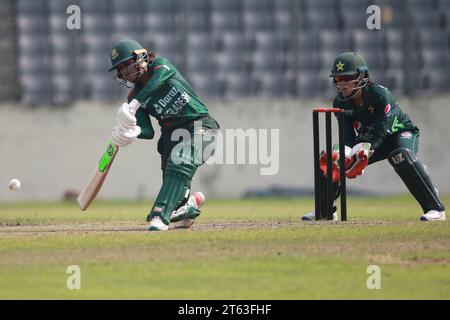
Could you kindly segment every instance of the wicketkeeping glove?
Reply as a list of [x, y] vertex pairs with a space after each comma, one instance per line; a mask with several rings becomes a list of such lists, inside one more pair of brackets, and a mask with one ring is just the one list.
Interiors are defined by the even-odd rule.
[[366, 166], [368, 165], [369, 159], [372, 155], [374, 151], [371, 148], [371, 144], [366, 142], [355, 145], [352, 149], [352, 162], [346, 170], [346, 176], [351, 179], [355, 178], [358, 176], [363, 174]]
[[[340, 168], [339, 161], [340, 157], [339, 150], [339, 144], [334, 144], [332, 151], [332, 178], [333, 182], [338, 182], [340, 178]], [[319, 166], [325, 176], [327, 175], [327, 155], [325, 151], [322, 151], [320, 155]], [[348, 168], [353, 161], [351, 156], [352, 150], [349, 146], [345, 146], [345, 167]]]

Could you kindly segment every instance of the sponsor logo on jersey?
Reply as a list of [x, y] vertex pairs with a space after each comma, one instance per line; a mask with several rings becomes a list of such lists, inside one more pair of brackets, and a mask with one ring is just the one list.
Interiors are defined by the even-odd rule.
[[180, 96], [173, 102], [172, 107], [167, 110], [166, 114], [169, 115], [176, 115], [190, 100], [190, 98], [188, 94], [184, 92], [182, 92]]
[[390, 114], [391, 109], [391, 105], [389, 104], [387, 104], [384, 110], [385, 114], [388, 115]]
[[173, 87], [169, 92], [169, 93], [164, 96], [163, 98], [158, 100], [158, 103], [163, 107], [164, 107], [169, 103], [170, 103], [173, 97], [179, 92], [176, 88], [177, 87]]
[[153, 105], [156, 112], [164, 118], [176, 115], [191, 99], [189, 95], [185, 92], [180, 92], [176, 87], [172, 87], [172, 89], [162, 98], [157, 101], [159, 102]]
[[412, 134], [411, 132], [407, 131], [406, 132], [402, 132], [401, 135], [401, 137], [407, 139], [411, 139], [413, 135]]
[[405, 128], [405, 125], [399, 122], [397, 116], [395, 116], [394, 121], [391, 128], [391, 132], [394, 133], [398, 132], [401, 129]]

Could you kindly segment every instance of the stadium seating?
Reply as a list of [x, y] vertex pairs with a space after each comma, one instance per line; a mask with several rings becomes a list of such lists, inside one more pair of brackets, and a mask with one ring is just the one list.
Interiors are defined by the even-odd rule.
[[390, 91], [396, 95], [403, 95], [405, 90], [406, 81], [405, 80], [405, 74], [403, 69], [399, 68], [392, 68], [385, 72], [383, 77], [378, 77], [375, 75], [373, 79], [377, 82], [389, 88]]
[[[295, 95], [308, 98], [315, 97], [321, 93], [321, 86], [317, 76], [317, 72], [300, 72], [296, 77], [294, 86], [294, 91]], [[331, 88], [331, 81], [330, 86]]]
[[242, 33], [232, 32], [223, 33], [218, 36], [218, 45], [220, 49], [226, 52], [231, 52], [229, 51], [238, 52], [244, 52], [244, 53], [249, 51], [251, 47], [251, 41], [250, 37]]
[[248, 33], [255, 32], [255, 30], [262, 31], [269, 31], [273, 29], [273, 23], [270, 14], [265, 12], [259, 12], [261, 13], [253, 12], [242, 12], [242, 27], [244, 31]]
[[217, 97], [222, 95], [223, 88], [219, 80], [215, 79], [211, 79], [210, 73], [202, 73], [194, 72], [188, 76], [187, 79], [190, 83], [195, 89], [196, 93], [202, 98], [212, 98]]
[[449, 88], [450, 78], [448, 74], [446, 73], [439, 72], [435, 70], [427, 70], [422, 73], [421, 86], [422, 84], [421, 91], [430, 94], [432, 94], [448, 92]]
[[215, 68], [216, 72], [220, 73], [229, 72], [239, 72], [237, 71], [245, 72], [249, 72], [248, 61], [248, 56], [240, 52], [231, 51], [229, 52], [223, 52], [216, 54], [214, 58], [215, 62]]
[[239, 2], [236, 0], [229, 0], [225, 1], [221, 0], [210, 0], [210, 7], [212, 12], [218, 12], [235, 13], [239, 11]]
[[[335, 56], [342, 51], [354, 50], [360, 52], [366, 59], [373, 75], [395, 88], [396, 92], [408, 94], [412, 89], [430, 92], [430, 87], [436, 85], [437, 93], [450, 89], [439, 82], [449, 70], [448, 60], [450, 49], [450, 1], [444, 0], [231, 0], [110, 0], [18, 0], [15, 5], [18, 38], [18, 80], [22, 90], [22, 101], [32, 104], [49, 103], [64, 104], [77, 99], [111, 99], [121, 94], [107, 71], [109, 64], [109, 51], [113, 44], [125, 37], [139, 40], [149, 49], [170, 59], [179, 70], [191, 76], [194, 88], [200, 90], [204, 96], [214, 96], [226, 98], [259, 95], [279, 97], [292, 95], [302, 97], [330, 94], [329, 78], [312, 79], [326, 75]], [[65, 24], [67, 5], [76, 4], [82, 8], [81, 30], [69, 31]], [[381, 7], [382, 30], [370, 30], [366, 29], [367, 7], [373, 4]], [[420, 74], [417, 78], [406, 70], [411, 65], [417, 66]], [[50, 83], [45, 90], [41, 90], [42, 82]], [[272, 74], [262, 80], [261, 75]], [[97, 84], [104, 81], [110, 84]]]
[[249, 98], [252, 94], [252, 88], [249, 84], [251, 83], [251, 79], [248, 73], [244, 72], [235, 72], [233, 73], [227, 73], [220, 75], [218, 80], [222, 82], [224, 86], [223, 98], [231, 100], [239, 98]]
[[215, 33], [230, 32], [238, 32], [240, 29], [240, 21], [239, 17], [236, 13], [232, 12], [232, 13], [223, 12], [217, 11], [219, 12], [211, 12], [210, 17], [210, 23], [211, 31]]
[[273, 0], [272, 4], [273, 26], [274, 31], [279, 33], [281, 32], [288, 35], [296, 28], [296, 18], [299, 18], [295, 14], [294, 10], [294, 6], [291, 0]]
[[163, 1], [157, 0], [143, 0], [143, 10], [148, 13], [152, 13], [169, 16], [170, 15], [174, 15], [175, 11], [175, 4], [173, 0], [167, 0]]
[[332, 50], [337, 53], [341, 52], [350, 51], [352, 48], [351, 39], [351, 35], [348, 31], [344, 30], [337, 30], [334, 29], [330, 30], [324, 30], [318, 34], [318, 38], [317, 38], [319, 50]]
[[266, 97], [274, 97], [279, 98], [288, 96], [292, 94], [289, 81], [286, 79], [282, 73], [272, 72], [265, 72], [261, 71], [252, 75], [252, 90], [254, 94], [259, 96]]

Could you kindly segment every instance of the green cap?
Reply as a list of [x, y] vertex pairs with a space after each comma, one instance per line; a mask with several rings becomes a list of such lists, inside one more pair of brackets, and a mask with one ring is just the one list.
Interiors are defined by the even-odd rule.
[[142, 46], [142, 45], [135, 41], [130, 39], [125, 39], [115, 44], [110, 53], [110, 59], [112, 67], [107, 71], [111, 71], [116, 69], [119, 64], [130, 59], [135, 58], [137, 54], [144, 53], [148, 52]]
[[335, 58], [330, 76], [331, 77], [350, 75], [354, 75], [364, 71], [368, 71], [368, 67], [363, 57], [359, 54], [355, 52], [346, 52], [340, 54]]

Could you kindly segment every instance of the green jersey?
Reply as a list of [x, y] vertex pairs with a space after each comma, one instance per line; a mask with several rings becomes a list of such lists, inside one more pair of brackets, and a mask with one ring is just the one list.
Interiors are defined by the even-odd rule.
[[388, 136], [394, 135], [406, 131], [419, 132], [419, 129], [413, 124], [408, 115], [401, 110], [395, 98], [388, 89], [378, 84], [370, 83], [363, 88], [363, 106], [355, 106], [353, 100], [345, 101], [341, 101], [336, 98], [333, 103], [333, 107], [353, 111], [346, 117], [344, 139], [345, 144], [351, 147], [360, 142], [370, 142], [375, 152], [378, 150]]
[[187, 123], [208, 116], [208, 109], [201, 101], [190, 85], [172, 64], [169, 60], [163, 57], [157, 57], [149, 67], [149, 71], [152, 75], [145, 85], [141, 86], [136, 85], [130, 94], [128, 100], [130, 101], [134, 98], [140, 102], [141, 106], [136, 113], [137, 123], [141, 128], [142, 132], [138, 138], [149, 139], [153, 138], [154, 132], [150, 121], [149, 116], [155, 117], [158, 121], [161, 127], [162, 131], [169, 130], [183, 126]]

